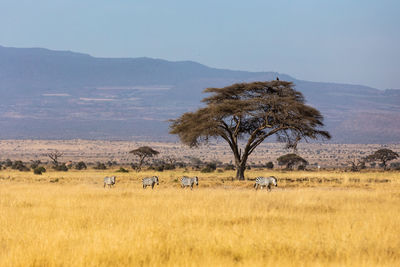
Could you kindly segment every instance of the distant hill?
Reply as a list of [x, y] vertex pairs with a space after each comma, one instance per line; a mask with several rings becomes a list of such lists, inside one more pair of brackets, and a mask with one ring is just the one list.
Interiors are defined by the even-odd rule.
[[309, 104], [319, 109], [324, 115], [327, 128], [333, 135], [333, 142], [342, 143], [400, 143], [400, 90], [380, 90], [360, 85], [323, 83], [298, 80], [288, 75], [272, 72], [256, 72], [236, 71], [211, 68], [193, 61], [172, 62], [160, 59], [142, 58], [97, 58], [84, 54], [65, 51], [55, 51], [39, 48], [9, 48], [0, 46], [0, 139], [69, 139], [73, 138], [100, 139], [173, 140], [173, 136], [168, 135], [168, 119], [175, 118], [186, 111], [193, 110], [201, 105], [200, 100], [204, 97], [203, 90], [208, 87], [220, 87], [239, 82], [261, 81], [275, 79], [278, 75], [281, 80], [293, 81], [299, 91], [303, 92]]

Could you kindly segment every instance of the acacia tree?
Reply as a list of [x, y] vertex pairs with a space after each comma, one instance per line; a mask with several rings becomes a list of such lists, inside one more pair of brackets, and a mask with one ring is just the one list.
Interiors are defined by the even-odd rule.
[[[187, 112], [177, 119], [171, 120], [170, 133], [177, 134], [182, 142], [191, 147], [195, 147], [202, 143], [206, 142], [212, 137], [224, 139], [229, 145], [233, 153], [237, 172], [236, 179], [243, 180], [248, 158], [259, 144], [269, 137], [275, 135], [280, 142], [285, 142], [288, 148], [296, 148], [297, 143], [302, 139], [330, 138], [330, 134], [326, 131], [321, 130], [323, 117], [318, 110], [305, 104], [305, 100], [302, 94], [294, 89], [292, 82], [274, 80], [266, 82], [240, 83], [222, 88], [208, 88], [203, 91], [212, 95], [201, 100], [207, 105], [194, 112]], [[240, 140], [245, 140], [244, 144], [240, 144]]]
[[50, 152], [46, 154], [53, 162], [53, 164], [56, 168], [59, 164], [59, 158], [63, 156], [63, 153], [58, 151], [59, 150], [55, 150], [55, 151]]
[[381, 161], [381, 166], [383, 166], [385, 171], [387, 168], [387, 162], [398, 158], [399, 156], [399, 154], [389, 149], [379, 149], [372, 154], [366, 157], [366, 161], [369, 162]]
[[128, 153], [132, 153], [134, 155], [139, 157], [139, 163], [136, 169], [136, 170], [138, 173], [141, 169], [142, 164], [143, 164], [145, 159], [148, 158], [152, 157], [159, 154], [159, 152], [155, 150], [148, 146], [144, 146], [142, 147], [138, 147], [140, 148], [131, 151]]
[[288, 169], [292, 170], [295, 165], [297, 164], [305, 166], [308, 165], [308, 161], [296, 154], [292, 153], [278, 157], [277, 160], [279, 165], [281, 166], [286, 165], [286, 169]]

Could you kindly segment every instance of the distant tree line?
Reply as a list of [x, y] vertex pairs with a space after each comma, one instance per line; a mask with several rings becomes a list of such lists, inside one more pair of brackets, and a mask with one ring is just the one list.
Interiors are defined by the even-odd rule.
[[[125, 164], [120, 164], [115, 161], [88, 163], [81, 161], [74, 163], [70, 162], [64, 163], [60, 162], [63, 153], [52, 154], [50, 158], [50, 162], [45, 163], [38, 160], [33, 160], [29, 162], [24, 162], [20, 160], [14, 160], [6, 159], [0, 163], [0, 169], [11, 169], [21, 171], [33, 171], [34, 174], [39, 175], [46, 172], [46, 168], [51, 168], [57, 171], [67, 171], [71, 169], [80, 170], [87, 170], [89, 165], [96, 170], [105, 170], [111, 168], [119, 167], [116, 172], [126, 173], [129, 172], [128, 166], [137, 172], [141, 170], [146, 166], [147, 170], [152, 170], [160, 172], [169, 170], [190, 168], [203, 173], [208, 173], [216, 171], [220, 172], [236, 170], [236, 166], [230, 163], [223, 163], [217, 160], [211, 161], [204, 161], [199, 158], [193, 157], [189, 157], [184, 160], [171, 156], [160, 158], [155, 158], [160, 153], [149, 147], [148, 147], [139, 154], [132, 153], [139, 158], [138, 162], [129, 165]], [[350, 171], [359, 171], [367, 168], [367, 163], [372, 167], [378, 166], [385, 170], [400, 170], [400, 162], [388, 163], [399, 158], [399, 154], [389, 149], [379, 149], [373, 153], [362, 158], [350, 160], [348, 164]], [[278, 166], [282, 169], [287, 171], [296, 170], [306, 170], [310, 164], [307, 160], [295, 153], [288, 153], [277, 158], [276, 161]], [[264, 164], [247, 164], [246, 169], [256, 168], [261, 169], [261, 168], [272, 169], [275, 167], [273, 162], [269, 161]], [[143, 158], [143, 151], [147, 151], [149, 154]], [[319, 164], [313, 164], [314, 168]]]

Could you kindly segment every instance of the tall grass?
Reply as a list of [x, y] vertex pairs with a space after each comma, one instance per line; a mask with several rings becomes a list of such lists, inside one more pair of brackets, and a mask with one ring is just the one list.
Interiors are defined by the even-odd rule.
[[[300, 182], [296, 188], [287, 188], [283, 185], [271, 192], [250, 190], [251, 182], [242, 183], [229, 181], [229, 174], [213, 174], [203, 178], [205, 185], [193, 190], [180, 189], [175, 181], [178, 172], [165, 172], [160, 174], [163, 182], [153, 190], [140, 188], [139, 180], [142, 174], [130, 173], [120, 175], [120, 182], [112, 189], [103, 189], [101, 179], [106, 173], [87, 171], [89, 172], [48, 173], [40, 179], [30, 174], [9, 173], [13, 178], [0, 180], [0, 266], [205, 266], [228, 266], [235, 265], [258, 266], [330, 266], [344, 265], [369, 266], [395, 266], [400, 264], [400, 189], [397, 182], [399, 173], [385, 174], [393, 181], [383, 184], [370, 183], [365, 189], [362, 180], [360, 187], [346, 187], [348, 182], [334, 188], [324, 185], [304, 186]], [[368, 179], [374, 174], [361, 174], [361, 179]], [[48, 183], [56, 177], [61, 179], [56, 183]], [[1, 171], [2, 178], [9, 175]], [[332, 177], [340, 175], [331, 173]]]

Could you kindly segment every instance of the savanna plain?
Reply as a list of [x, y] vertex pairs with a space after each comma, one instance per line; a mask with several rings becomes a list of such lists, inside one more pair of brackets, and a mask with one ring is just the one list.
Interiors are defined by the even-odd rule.
[[[34, 175], [30, 172], [7, 170], [0, 170], [0, 266], [234, 266], [400, 266], [400, 173], [395, 171], [369, 171], [353, 173], [340, 171], [292, 171], [250, 170], [245, 174], [249, 179], [262, 175], [275, 175], [279, 184], [270, 191], [253, 189], [254, 181], [248, 180], [239, 182], [232, 179], [234, 171], [208, 173], [180, 170], [157, 172], [152, 171], [119, 173], [112, 169], [59, 172], [50, 170], [42, 175]], [[182, 175], [199, 176], [199, 186], [192, 190], [180, 188], [179, 179]], [[160, 184], [154, 188], [141, 189], [141, 177], [159, 175]], [[103, 188], [103, 177], [107, 175], [117, 175], [117, 184], [112, 188]]]

